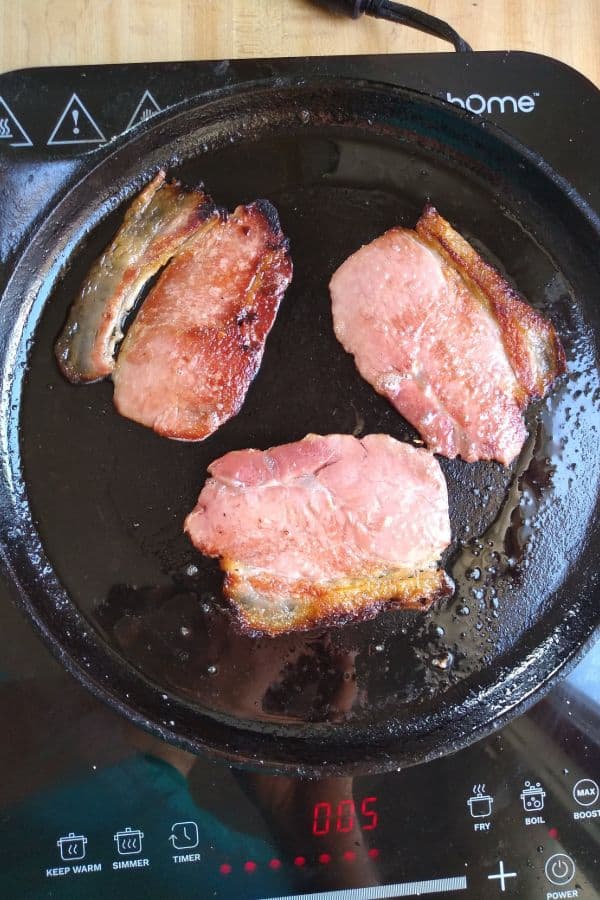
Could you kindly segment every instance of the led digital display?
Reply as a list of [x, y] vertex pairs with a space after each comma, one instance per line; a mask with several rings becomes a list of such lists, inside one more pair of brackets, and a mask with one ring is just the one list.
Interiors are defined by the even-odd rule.
[[312, 834], [316, 836], [322, 836], [332, 833], [348, 833], [356, 829], [364, 831], [370, 831], [376, 829], [378, 822], [378, 815], [376, 809], [377, 797], [371, 796], [358, 801], [346, 799], [333, 804], [327, 801], [322, 801], [315, 804], [313, 809], [312, 824]]

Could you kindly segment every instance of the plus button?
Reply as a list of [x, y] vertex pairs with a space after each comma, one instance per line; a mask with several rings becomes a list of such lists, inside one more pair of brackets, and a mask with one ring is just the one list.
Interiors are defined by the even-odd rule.
[[504, 865], [503, 861], [499, 861], [499, 872], [488, 876], [488, 880], [498, 880], [500, 884], [500, 888], [503, 893], [506, 889], [506, 879], [516, 877], [518, 873], [514, 872], [506, 872], [504, 869]]

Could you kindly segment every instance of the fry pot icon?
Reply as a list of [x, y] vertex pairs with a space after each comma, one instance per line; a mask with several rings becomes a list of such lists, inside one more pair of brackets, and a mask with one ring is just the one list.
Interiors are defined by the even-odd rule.
[[469, 798], [467, 802], [470, 809], [471, 816], [475, 818], [484, 818], [490, 816], [492, 811], [493, 797], [486, 795], [474, 795]]

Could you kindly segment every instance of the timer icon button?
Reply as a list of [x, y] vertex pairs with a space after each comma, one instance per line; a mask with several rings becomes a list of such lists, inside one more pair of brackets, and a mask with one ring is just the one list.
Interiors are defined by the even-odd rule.
[[571, 882], [575, 875], [575, 865], [572, 859], [568, 855], [561, 853], [557, 853], [548, 858], [545, 865], [545, 873], [546, 877], [552, 884], [562, 886]]
[[598, 800], [600, 792], [598, 784], [593, 779], [580, 779], [575, 785], [573, 789], [573, 797], [580, 806], [588, 807], [594, 805]]
[[196, 848], [199, 843], [199, 833], [197, 823], [190, 821], [186, 822], [179, 822], [172, 824], [172, 832], [168, 839], [172, 843], [173, 849], [180, 850], [188, 850]]

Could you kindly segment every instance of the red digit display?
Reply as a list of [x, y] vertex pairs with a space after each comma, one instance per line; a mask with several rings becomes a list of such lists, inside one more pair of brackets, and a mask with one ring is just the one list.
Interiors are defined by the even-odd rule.
[[332, 811], [331, 804], [326, 802], [320, 802], [315, 805], [313, 812], [313, 822], [312, 831], [313, 835], [320, 836], [328, 834], [330, 830], [331, 822], [331, 815]]
[[356, 814], [358, 801], [347, 799], [339, 801], [335, 810], [330, 802], [323, 801], [316, 804], [313, 809], [312, 832], [314, 836], [323, 836], [328, 834], [333, 830], [340, 833], [349, 833], [358, 827], [364, 831], [374, 830], [378, 824], [378, 815], [376, 810], [377, 796], [363, 798], [360, 802], [360, 815]]
[[342, 800], [338, 805], [336, 815], [336, 830], [341, 833], [349, 833], [355, 826], [355, 805], [353, 800]]
[[377, 827], [378, 821], [378, 815], [374, 808], [377, 801], [377, 797], [367, 797], [362, 800], [361, 807], [361, 813], [364, 819], [368, 819], [368, 823], [362, 825], [362, 830], [373, 830]]

